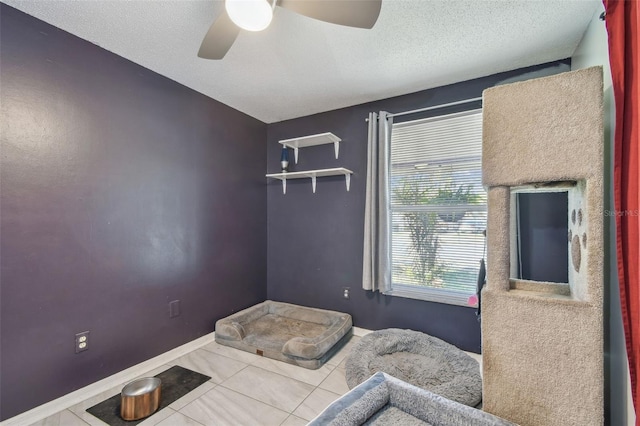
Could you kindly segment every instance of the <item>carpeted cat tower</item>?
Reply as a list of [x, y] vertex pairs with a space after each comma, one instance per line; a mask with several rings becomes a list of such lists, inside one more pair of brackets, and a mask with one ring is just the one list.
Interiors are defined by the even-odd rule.
[[[482, 294], [483, 407], [485, 411], [522, 425], [601, 425], [603, 421], [603, 114], [602, 68], [596, 67], [492, 88], [485, 91], [483, 97], [483, 182], [488, 191], [488, 260], [487, 283]], [[567, 222], [568, 283], [539, 282], [518, 278], [517, 265], [516, 196], [522, 192], [566, 192], [568, 201]]]

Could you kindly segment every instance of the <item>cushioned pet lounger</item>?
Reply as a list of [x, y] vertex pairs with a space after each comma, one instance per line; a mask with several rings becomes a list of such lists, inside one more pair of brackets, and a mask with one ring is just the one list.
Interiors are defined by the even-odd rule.
[[323, 365], [352, 334], [352, 320], [349, 314], [301, 306], [268, 300], [239, 312], [216, 322], [215, 333], [215, 340], [220, 344], [311, 369], [316, 369]]
[[348, 386], [352, 388], [366, 380], [373, 374], [379, 371], [384, 372], [399, 379], [463, 404], [471, 406], [477, 406], [482, 398], [482, 381], [478, 362], [462, 351], [454, 346], [427, 334], [411, 330], [393, 329], [386, 329], [372, 332], [364, 336], [355, 345], [346, 360], [345, 371]]
[[477, 409], [452, 401], [428, 391], [417, 387], [393, 377], [385, 373], [378, 372], [334, 402], [308, 424], [311, 426], [341, 426], [374, 425], [418, 425], [441, 426], [516, 426], [510, 422]]

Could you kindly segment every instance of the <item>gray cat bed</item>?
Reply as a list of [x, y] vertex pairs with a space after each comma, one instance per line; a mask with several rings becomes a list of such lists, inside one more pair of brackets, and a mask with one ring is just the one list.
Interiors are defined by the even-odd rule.
[[346, 361], [346, 380], [350, 389], [367, 380], [372, 375], [380, 370], [399, 379], [457, 402], [474, 407], [480, 403], [482, 398], [482, 382], [478, 362], [458, 348], [432, 336], [412, 330], [386, 329], [373, 332], [363, 337], [353, 348]]
[[215, 339], [217, 343], [311, 369], [317, 369], [327, 361], [352, 334], [352, 320], [349, 314], [333, 311], [306, 307], [267, 300], [254, 306], [217, 321], [215, 328]]
[[326, 409], [310, 422], [308, 426], [327, 426], [392, 425], [469, 426], [516, 426], [510, 422], [477, 409], [447, 399], [428, 391], [409, 384], [382, 372], [378, 372], [331, 404]]

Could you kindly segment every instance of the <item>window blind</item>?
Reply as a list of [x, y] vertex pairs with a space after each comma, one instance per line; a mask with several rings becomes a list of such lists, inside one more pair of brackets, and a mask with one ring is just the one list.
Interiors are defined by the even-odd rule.
[[482, 118], [481, 109], [393, 124], [390, 149], [390, 196], [392, 279], [394, 293], [404, 288], [413, 291], [424, 289], [438, 290], [444, 299], [459, 296], [458, 302], [466, 303], [467, 296], [475, 292], [479, 261], [483, 257], [484, 243], [483, 232], [486, 226], [486, 194], [481, 184]]

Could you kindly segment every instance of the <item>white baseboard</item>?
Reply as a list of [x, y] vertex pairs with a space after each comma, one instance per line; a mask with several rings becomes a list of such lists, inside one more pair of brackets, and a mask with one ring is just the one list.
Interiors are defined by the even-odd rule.
[[158, 367], [190, 352], [208, 344], [215, 340], [215, 334], [211, 333], [164, 353], [120, 372], [49, 402], [1, 422], [0, 426], [20, 426], [29, 425], [41, 420], [119, 385], [132, 380], [148, 371]]

